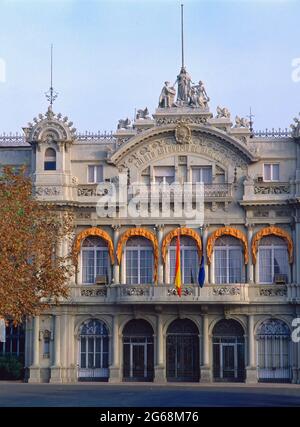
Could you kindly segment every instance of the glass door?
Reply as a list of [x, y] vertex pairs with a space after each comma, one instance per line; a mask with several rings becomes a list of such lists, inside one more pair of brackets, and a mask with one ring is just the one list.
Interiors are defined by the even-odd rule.
[[130, 374], [131, 378], [147, 378], [147, 344], [145, 343], [131, 343], [130, 354], [131, 352], [131, 370]]
[[237, 357], [236, 344], [223, 343], [221, 346], [220, 358], [221, 358], [220, 362], [221, 366], [221, 378], [226, 379], [238, 378], [237, 377]]

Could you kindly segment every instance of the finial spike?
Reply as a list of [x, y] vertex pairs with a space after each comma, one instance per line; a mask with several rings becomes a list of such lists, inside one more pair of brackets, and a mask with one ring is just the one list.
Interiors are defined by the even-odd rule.
[[48, 92], [45, 93], [46, 98], [48, 101], [50, 105], [49, 106], [50, 109], [52, 109], [53, 102], [54, 102], [58, 95], [58, 93], [54, 90], [53, 85], [53, 44], [51, 44], [50, 57], [50, 87], [48, 91]]
[[184, 27], [183, 14], [183, 10], [184, 6], [185, 5], [181, 4], [181, 42], [182, 64], [182, 68], [184, 68]]
[[254, 125], [253, 118], [255, 117], [252, 113], [252, 109], [250, 105], [250, 113], [248, 117], [249, 119], [249, 129], [251, 134], [250, 137], [252, 138], [254, 134], [253, 123]]

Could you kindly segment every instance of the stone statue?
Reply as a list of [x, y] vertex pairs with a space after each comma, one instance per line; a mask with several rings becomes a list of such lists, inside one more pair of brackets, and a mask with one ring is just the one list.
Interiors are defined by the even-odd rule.
[[236, 116], [235, 119], [236, 125], [235, 123], [235, 128], [249, 128], [249, 122], [246, 118], [242, 118], [238, 116]]
[[137, 110], [136, 119], [148, 119], [149, 117], [149, 112], [147, 106], [144, 110], [142, 109]]
[[182, 67], [180, 73], [177, 77], [175, 84], [178, 83], [177, 100], [178, 105], [188, 104], [190, 102], [191, 82], [191, 78], [184, 67]]
[[128, 129], [130, 127], [131, 123], [130, 119], [128, 118], [124, 119], [121, 119], [119, 120], [117, 128], [118, 130], [123, 129]]
[[226, 107], [222, 108], [219, 106], [217, 106], [217, 114], [216, 118], [230, 118], [230, 114], [229, 110]]
[[[293, 137], [299, 137], [300, 133], [300, 122], [299, 118], [295, 117], [293, 120], [294, 122], [295, 123], [290, 125], [290, 126], [292, 130], [292, 133]], [[299, 114], [300, 116], [300, 113]]]
[[166, 81], [164, 84], [164, 88], [163, 86], [159, 99], [159, 107], [164, 108], [168, 108], [173, 106], [176, 92], [174, 86], [170, 86], [170, 82]]
[[198, 85], [195, 85], [191, 87], [190, 92], [190, 97], [189, 104], [192, 106], [203, 108], [207, 106], [210, 99], [207, 94], [204, 85], [202, 81], [199, 81]]

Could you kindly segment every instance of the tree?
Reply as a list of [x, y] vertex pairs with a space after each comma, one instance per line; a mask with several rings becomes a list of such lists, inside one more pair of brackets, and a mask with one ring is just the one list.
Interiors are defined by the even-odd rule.
[[73, 221], [72, 214], [54, 209], [53, 205], [40, 202], [34, 198], [32, 184], [30, 178], [26, 177], [24, 167], [17, 173], [10, 167], [5, 167], [0, 178], [0, 317], [12, 319], [16, 323], [20, 322], [27, 316], [33, 316], [39, 314], [51, 303], [58, 303], [61, 297], [67, 297], [68, 293], [67, 283], [72, 271], [71, 254], [61, 254], [59, 250], [63, 241], [71, 236], [73, 229]]

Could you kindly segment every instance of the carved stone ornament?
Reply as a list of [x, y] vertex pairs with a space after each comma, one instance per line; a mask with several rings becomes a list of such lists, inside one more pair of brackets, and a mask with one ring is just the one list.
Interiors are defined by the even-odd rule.
[[186, 125], [187, 124], [179, 123], [175, 130], [175, 136], [176, 142], [181, 144], [190, 143], [191, 139], [191, 129]]
[[66, 141], [73, 142], [76, 138], [76, 128], [73, 127], [73, 122], [69, 121], [68, 117], [62, 117], [61, 113], [56, 114], [52, 111], [52, 107], [49, 107], [45, 115], [41, 114], [33, 119], [33, 123], [28, 123], [27, 127], [22, 129], [24, 130], [26, 141], [30, 143], [34, 143], [58, 141], [59, 142]]
[[61, 194], [61, 189], [58, 187], [54, 187], [40, 186], [35, 188], [35, 192], [37, 196], [56, 196]]
[[223, 286], [221, 287], [215, 287], [213, 290], [213, 295], [216, 296], [234, 296], [242, 294], [239, 286]]

